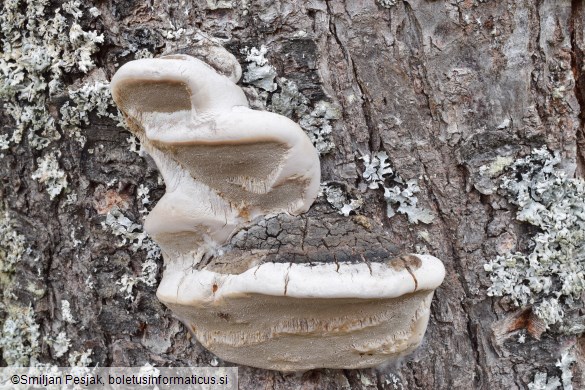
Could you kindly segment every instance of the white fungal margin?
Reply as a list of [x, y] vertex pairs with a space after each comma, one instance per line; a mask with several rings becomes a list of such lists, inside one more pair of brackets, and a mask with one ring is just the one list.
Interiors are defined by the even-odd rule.
[[[264, 263], [239, 274], [222, 274], [206, 270], [194, 271], [185, 275], [181, 266], [165, 268], [165, 278], [159, 286], [157, 293], [160, 299], [167, 303], [185, 305], [218, 302], [225, 298], [250, 294], [270, 295], [278, 297], [331, 299], [342, 298], [370, 299], [377, 298], [397, 298], [410, 293], [425, 290], [432, 291], [440, 285], [445, 275], [445, 270], [441, 260], [429, 255], [412, 255], [420, 259], [422, 265], [415, 269], [397, 269], [385, 263], [344, 263], [310, 264], [278, 263]], [[189, 289], [172, 290], [176, 283], [180, 286], [194, 286]], [[212, 285], [218, 285], [215, 290]]]

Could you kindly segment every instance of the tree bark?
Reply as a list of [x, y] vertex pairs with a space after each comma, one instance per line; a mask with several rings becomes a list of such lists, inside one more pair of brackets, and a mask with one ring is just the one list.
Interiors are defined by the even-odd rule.
[[[530, 324], [530, 308], [519, 310], [485, 293], [491, 282], [483, 266], [498, 255], [498, 248], [512, 240], [512, 247], [525, 250], [531, 231], [515, 220], [515, 208], [496, 192], [490, 193], [480, 175], [480, 168], [502, 155], [518, 158], [543, 145], [561, 152], [564, 171], [579, 178], [585, 176], [585, 113], [584, 33], [585, 3], [578, 0], [505, 0], [499, 1], [407, 0], [386, 7], [373, 0], [213, 1], [172, 2], [166, 1], [101, 0], [93, 2], [102, 15], [85, 23], [104, 34], [105, 41], [94, 56], [97, 67], [91, 74], [74, 74], [66, 81], [76, 86], [100, 72], [109, 80], [120, 65], [136, 56], [127, 48], [146, 49], [156, 56], [177, 52], [196, 55], [198, 49], [189, 33], [170, 40], [163, 31], [200, 31], [220, 41], [246, 67], [245, 48], [267, 46], [266, 57], [279, 76], [294, 81], [312, 108], [322, 99], [340, 107], [341, 117], [332, 121], [335, 149], [321, 156], [322, 180], [340, 186], [345, 192], [365, 199], [358, 213], [381, 227], [402, 253], [416, 253], [422, 246], [444, 262], [448, 274], [434, 297], [431, 317], [423, 345], [413, 354], [382, 368], [365, 370], [317, 370], [298, 375], [239, 367], [240, 388], [311, 389], [525, 389], [539, 371], [560, 376], [555, 364], [563, 351], [571, 347], [578, 359], [573, 366], [573, 388], [585, 388], [585, 339], [581, 336], [563, 336], [547, 332], [539, 339], [528, 336], [525, 343], [517, 343], [518, 335]], [[102, 223], [114, 205], [131, 220], [140, 223], [142, 205], [135, 194], [141, 184], [148, 187], [153, 203], [165, 193], [152, 159], [130, 152], [127, 139], [131, 135], [113, 120], [93, 114], [81, 133], [88, 139], [83, 147], [67, 134], [50, 146], [61, 151], [59, 163], [68, 177], [68, 189], [51, 201], [43, 186], [31, 177], [43, 152], [31, 148], [27, 141], [11, 146], [0, 162], [1, 186], [0, 198], [16, 229], [32, 249], [17, 264], [0, 311], [6, 319], [11, 308], [32, 306], [41, 335], [39, 361], [67, 366], [67, 354], [60, 358], [42, 336], [52, 336], [64, 330], [72, 342], [68, 352], [92, 350], [91, 361], [101, 366], [184, 365], [208, 366], [214, 358], [155, 297], [156, 287], [137, 282], [128, 300], [118, 283], [125, 274], [139, 277], [147, 253], [122, 245]], [[431, 224], [412, 224], [403, 213], [388, 219], [382, 191], [365, 189], [360, 157], [386, 150], [392, 167], [404, 180], [418, 179], [420, 204], [437, 215]], [[74, 324], [64, 320], [62, 302], [69, 301]], [[2, 131], [10, 134], [12, 119], [4, 112]], [[55, 98], [48, 105], [57, 113], [64, 101]], [[67, 193], [77, 193], [77, 200], [67, 201]], [[158, 258], [158, 282], [164, 265]], [[552, 97], [561, 87], [562, 97]]]

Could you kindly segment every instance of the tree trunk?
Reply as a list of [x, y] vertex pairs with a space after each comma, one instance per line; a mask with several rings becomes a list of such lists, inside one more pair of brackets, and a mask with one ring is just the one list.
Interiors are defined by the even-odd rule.
[[[4, 222], [4, 270], [0, 262], [0, 284], [4, 291], [0, 322], [25, 318], [30, 304], [40, 335], [23, 328], [20, 335], [2, 333], [3, 365], [40, 361], [63, 366], [79, 360], [75, 353], [91, 350], [90, 359], [101, 366], [214, 365], [217, 361], [154, 296], [164, 264], [138, 244], [143, 207], [150, 208], [165, 192], [152, 159], [130, 151], [130, 132], [118, 126], [111, 104], [108, 113], [92, 110], [77, 134], [62, 125], [64, 103], [75, 101], [72, 90], [110, 79], [119, 66], [140, 56], [182, 53], [205, 57], [205, 42], [220, 43], [242, 63], [244, 87], [253, 106], [286, 114], [316, 136], [324, 137], [321, 160], [326, 202], [328, 188], [340, 189], [341, 203], [362, 199], [363, 204], [345, 218], [381, 225], [402, 253], [427, 252], [443, 260], [448, 274], [435, 295], [424, 343], [416, 352], [384, 368], [361, 370], [315, 370], [299, 375], [239, 367], [240, 388], [311, 389], [525, 389], [539, 372], [562, 376], [555, 364], [567, 350], [577, 359], [572, 366], [574, 388], [585, 388], [585, 340], [578, 331], [570, 334], [534, 329], [542, 326], [528, 305], [518, 308], [505, 299], [486, 295], [492, 283], [484, 265], [509, 250], [528, 253], [535, 230], [516, 220], [516, 206], [494, 187], [500, 183], [480, 172], [499, 158], [517, 159], [544, 145], [561, 154], [563, 171], [580, 178], [585, 175], [584, 123], [585, 85], [584, 60], [585, 2], [577, 0], [408, 0], [180, 1], [94, 0], [94, 16], [84, 4], [79, 22], [84, 31], [94, 30], [105, 37], [91, 56], [96, 66], [86, 71], [79, 65], [59, 76], [65, 86], [61, 93], [40, 92], [61, 136], [38, 148], [26, 127], [22, 142], [11, 142], [0, 160]], [[382, 189], [367, 188], [363, 158], [384, 150], [394, 173], [388, 180], [416, 180], [420, 189], [417, 206], [435, 215], [431, 223], [415, 223], [404, 213], [388, 217]], [[247, 79], [250, 49], [265, 46], [267, 63], [275, 68], [277, 89], [259, 87], [262, 80]], [[18, 123], [6, 106], [1, 116], [3, 133], [11, 137]], [[24, 358], [7, 357], [7, 349], [20, 342], [28, 348]], [[67, 352], [59, 355], [55, 338], [62, 331], [71, 342]], [[53, 170], [39, 166], [47, 154], [54, 154], [59, 165]], [[155, 284], [142, 264], [150, 259], [158, 265]], [[32, 105], [21, 95], [3, 98], [21, 107]], [[53, 1], [41, 18], [52, 19], [59, 2]], [[320, 101], [341, 115], [318, 114]], [[56, 172], [65, 172], [67, 185], [61, 189]], [[12, 268], [5, 265], [11, 252], [19, 255]], [[125, 227], [122, 215], [138, 225]], [[331, 136], [320, 130], [329, 124], [333, 128]], [[62, 11], [71, 27], [75, 17]]]

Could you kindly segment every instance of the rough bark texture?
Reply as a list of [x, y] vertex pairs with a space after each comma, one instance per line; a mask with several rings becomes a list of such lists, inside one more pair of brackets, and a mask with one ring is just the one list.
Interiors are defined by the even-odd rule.
[[[511, 0], [491, 1], [407, 0], [385, 9], [373, 0], [320, 1], [316, 0], [231, 2], [198, 0], [178, 3], [170, 1], [105, 0], [94, 3], [102, 15], [93, 21], [94, 28], [105, 34], [105, 42], [95, 56], [99, 70], [109, 79], [121, 64], [134, 58], [122, 52], [131, 45], [151, 50], [155, 55], [174, 52], [197, 54], [188, 38], [169, 40], [159, 33], [171, 23], [177, 28], [195, 28], [221, 40], [246, 68], [241, 48], [267, 45], [267, 57], [280, 76], [294, 81], [312, 104], [323, 99], [341, 106], [342, 118], [333, 122], [335, 150], [322, 156], [322, 180], [337, 183], [350, 193], [361, 193], [366, 202], [359, 212], [404, 254], [423, 246], [446, 264], [446, 280], [436, 292], [425, 343], [412, 355], [385, 368], [355, 371], [318, 370], [296, 375], [240, 367], [240, 388], [309, 389], [524, 389], [538, 371], [560, 374], [554, 366], [562, 351], [573, 345], [578, 360], [573, 367], [575, 388], [585, 388], [585, 339], [544, 333], [540, 340], [528, 336], [524, 344], [517, 343], [518, 332], [531, 325], [529, 315], [486, 295], [490, 281], [483, 267], [503, 247], [525, 248], [528, 229], [514, 220], [514, 208], [496, 193], [489, 194], [479, 174], [480, 167], [502, 155], [518, 157], [541, 145], [561, 151], [566, 171], [579, 176], [585, 171], [585, 116], [580, 108], [585, 104], [584, 42], [585, 4], [578, 0]], [[140, 183], [152, 188], [151, 199], [156, 200], [165, 192], [152, 161], [128, 151], [128, 133], [112, 121], [92, 115], [91, 125], [82, 128], [88, 143], [83, 147], [66, 135], [54, 144], [61, 152], [59, 164], [67, 173], [70, 191], [77, 193], [77, 202], [67, 202], [64, 192], [51, 201], [41, 185], [31, 177], [41, 152], [31, 149], [25, 141], [7, 151], [0, 161], [1, 201], [32, 249], [17, 265], [11, 288], [14, 295], [3, 307], [32, 305], [42, 336], [65, 331], [72, 341], [71, 352], [92, 349], [91, 359], [102, 366], [183, 365], [209, 365], [213, 358], [155, 297], [156, 288], [137, 283], [129, 302], [116, 283], [125, 274], [140, 275], [145, 253], [118, 246], [119, 239], [100, 226], [114, 203], [134, 222], [141, 219], [135, 194]], [[430, 225], [411, 224], [403, 214], [387, 219], [381, 191], [364, 189], [360, 156], [386, 150], [393, 168], [405, 179], [419, 179], [419, 202], [438, 216]], [[54, 350], [42, 339], [40, 360], [66, 366], [66, 357], [54, 358]], [[74, 324], [66, 322], [62, 317], [62, 300], [70, 301]], [[9, 133], [11, 119], [2, 116], [3, 129]], [[63, 102], [52, 101], [55, 113]], [[341, 216], [335, 227], [343, 231]], [[74, 246], [72, 233], [82, 244]]]

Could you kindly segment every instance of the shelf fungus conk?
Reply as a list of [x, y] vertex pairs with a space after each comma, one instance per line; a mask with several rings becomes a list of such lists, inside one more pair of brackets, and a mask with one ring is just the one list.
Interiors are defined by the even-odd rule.
[[184, 55], [132, 61], [121, 67], [112, 79], [112, 93], [129, 126], [160, 169], [166, 185], [166, 192], [146, 220], [145, 229], [161, 247], [166, 266], [157, 293], [158, 298], [182, 320], [205, 347], [226, 361], [274, 370], [293, 371], [321, 368], [360, 368], [374, 366], [410, 352], [421, 343], [428, 322], [433, 291], [442, 283], [445, 272], [442, 262], [429, 255], [400, 255], [380, 227], [368, 229], [316, 202], [320, 181], [320, 164], [318, 154], [308, 137], [297, 124], [282, 115], [250, 109], [244, 93], [235, 83], [241, 71], [234, 58], [226, 53], [227, 69], [237, 69], [225, 76], [200, 60]]

